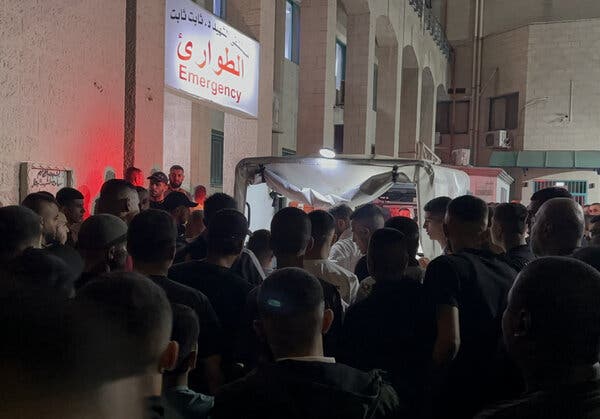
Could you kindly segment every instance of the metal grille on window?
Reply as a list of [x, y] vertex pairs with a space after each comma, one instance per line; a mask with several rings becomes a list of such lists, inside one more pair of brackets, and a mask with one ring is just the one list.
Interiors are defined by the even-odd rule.
[[210, 181], [211, 187], [217, 187], [219, 188], [223, 186], [223, 132], [212, 130], [211, 133], [211, 158], [210, 177]]
[[573, 180], [569, 181], [565, 180], [564, 181], [558, 180], [541, 180], [537, 181], [534, 181], [534, 193], [542, 189], [550, 187], [562, 187], [568, 190], [572, 195], [575, 200], [582, 205], [585, 205], [587, 202], [588, 188], [588, 182], [586, 181]]

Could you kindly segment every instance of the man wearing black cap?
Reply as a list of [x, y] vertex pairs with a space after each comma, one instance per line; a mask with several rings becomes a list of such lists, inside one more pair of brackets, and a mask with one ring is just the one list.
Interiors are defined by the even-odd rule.
[[258, 298], [259, 319], [255, 323], [255, 329], [266, 341], [273, 355], [274, 362], [261, 365], [249, 375], [222, 388], [216, 398], [211, 417], [215, 419], [238, 418], [368, 418], [374, 419], [399, 417], [399, 402], [395, 391], [385, 382], [377, 371], [363, 372], [336, 362], [334, 358], [323, 356], [323, 336], [332, 324], [333, 312], [325, 308], [323, 290], [318, 280], [306, 271], [296, 268], [285, 268], [277, 271], [267, 278], [260, 287]]
[[[252, 290], [252, 286], [242, 278], [230, 270], [231, 266], [241, 253], [248, 228], [247, 220], [242, 213], [234, 209], [225, 209], [216, 213], [212, 220], [208, 233], [208, 251], [207, 258], [203, 260], [197, 260], [175, 265], [169, 271], [169, 278], [200, 291], [208, 297], [222, 324], [225, 336], [223, 360], [225, 367], [232, 365], [234, 343], [241, 326], [243, 311], [248, 293]], [[172, 192], [169, 196], [176, 193]]]
[[99, 214], [89, 217], [82, 225], [79, 233], [78, 248], [80, 254], [84, 261], [84, 267], [83, 272], [75, 285], [77, 289], [81, 288], [85, 284], [99, 275], [109, 272], [123, 270], [125, 266], [127, 257], [126, 243], [127, 237], [127, 224], [121, 219], [113, 215], [107, 214]]
[[147, 178], [150, 182], [149, 188], [150, 198], [150, 208], [155, 209], [164, 209], [163, 205], [168, 189], [168, 177], [162, 172], [156, 172]]
[[176, 255], [174, 263], [179, 263], [185, 261], [186, 252], [181, 250], [186, 248], [188, 244], [186, 237], [186, 227], [190, 219], [190, 210], [198, 205], [197, 203], [191, 201], [183, 192], [173, 191], [167, 195], [162, 204], [162, 209], [170, 213], [177, 225], [178, 230]]

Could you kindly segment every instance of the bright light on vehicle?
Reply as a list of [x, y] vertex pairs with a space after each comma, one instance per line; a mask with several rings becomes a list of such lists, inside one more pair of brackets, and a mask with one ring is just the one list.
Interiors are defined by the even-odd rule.
[[322, 148], [319, 150], [319, 154], [324, 158], [332, 159], [336, 157], [336, 155], [335, 151], [329, 148]]

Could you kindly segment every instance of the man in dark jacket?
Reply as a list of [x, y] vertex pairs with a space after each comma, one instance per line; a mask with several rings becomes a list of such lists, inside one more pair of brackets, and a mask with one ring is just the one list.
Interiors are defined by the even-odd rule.
[[318, 280], [305, 271], [297, 268], [285, 268], [277, 271], [265, 280], [258, 293], [259, 318], [255, 323], [255, 330], [266, 339], [274, 358], [274, 362], [263, 365], [244, 378], [222, 388], [215, 398], [215, 405], [211, 415], [214, 419], [231, 418], [321, 418], [373, 419], [397, 417], [400, 403], [395, 392], [376, 371], [366, 373], [335, 362], [334, 358], [324, 357], [322, 337], [333, 321], [333, 311], [325, 309], [323, 290]]

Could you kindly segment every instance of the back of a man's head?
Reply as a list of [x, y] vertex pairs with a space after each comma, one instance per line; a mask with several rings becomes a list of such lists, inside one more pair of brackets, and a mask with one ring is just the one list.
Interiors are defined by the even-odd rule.
[[8, 263], [6, 267], [16, 280], [22, 283], [24, 287], [37, 291], [45, 295], [50, 293], [67, 298], [71, 297], [74, 292], [74, 284], [77, 279], [77, 275], [72, 267], [68, 266], [65, 261], [43, 249], [29, 248]]
[[75, 188], [68, 187], [64, 187], [59, 190], [56, 195], [56, 200], [61, 207], [69, 205], [72, 201], [81, 199], [82, 201], [84, 198], [83, 194]]
[[392, 228], [383, 228], [374, 232], [369, 242], [369, 246], [367, 256], [367, 263], [370, 275], [378, 282], [384, 282], [393, 281], [401, 279], [408, 263], [409, 256], [407, 250], [407, 244], [404, 234], [397, 230]]
[[135, 186], [123, 179], [110, 179], [102, 185], [96, 208], [96, 213], [100, 214], [104, 213], [111, 214], [128, 221], [139, 211], [139, 196]]
[[535, 220], [531, 228], [531, 246], [532, 250], [536, 256], [556, 256], [569, 255], [580, 245], [584, 230], [584, 217], [582, 208], [578, 203], [569, 198], [554, 198], [545, 202], [539, 209], [536, 215]]
[[526, 207], [518, 203], [502, 203], [495, 207], [493, 217], [494, 222], [499, 224], [502, 227], [503, 233], [517, 236], [526, 234], [526, 225], [527, 211]]
[[298, 208], [286, 207], [277, 212], [274, 216], [271, 222], [271, 245], [276, 258], [281, 255], [294, 256], [299, 256], [304, 255], [311, 239], [311, 223], [307, 214]]
[[363, 225], [370, 229], [371, 233], [376, 230], [383, 227], [385, 222], [385, 218], [381, 208], [376, 205], [372, 204], [366, 204], [357, 208], [352, 215], [351, 219], [353, 223], [359, 222]]
[[259, 314], [268, 343], [276, 356], [281, 357], [286, 355], [302, 353], [312, 347], [316, 338], [321, 335], [324, 312], [324, 299], [322, 286], [316, 278], [304, 270], [297, 268], [285, 268], [276, 271], [263, 281], [258, 294], [258, 306]]
[[42, 192], [34, 192], [26, 196], [21, 205], [30, 209], [36, 213], [40, 214], [42, 210], [42, 205], [47, 204], [52, 204], [59, 205], [55, 198], [50, 193]]
[[106, 378], [116, 379], [158, 371], [159, 359], [169, 342], [171, 333], [172, 315], [170, 304], [162, 288], [140, 274], [129, 272], [117, 272], [104, 275], [88, 283], [79, 290], [75, 299], [77, 311], [90, 323], [89, 340], [96, 343], [95, 355], [98, 367], [105, 369]]
[[591, 365], [597, 363], [600, 349], [600, 272], [579, 260], [563, 257], [544, 257], [531, 262], [520, 273], [510, 293], [504, 328], [505, 339], [510, 351], [525, 368], [555, 368], [582, 365]]
[[167, 375], [172, 375], [176, 376], [186, 373], [193, 363], [190, 357], [194, 356], [197, 351], [197, 346], [199, 334], [199, 320], [194, 310], [187, 306], [179, 304], [172, 304], [172, 311], [173, 315], [171, 340], [177, 342], [179, 347], [178, 359], [175, 368], [171, 371], [164, 372]]
[[454, 251], [459, 251], [464, 247], [480, 246], [482, 240], [481, 234], [486, 231], [488, 226], [488, 208], [485, 202], [479, 198], [469, 195], [465, 195], [456, 198], [451, 201], [448, 206], [446, 216], [447, 234], [450, 245]]
[[452, 200], [450, 197], [443, 196], [439, 197], [433, 199], [426, 203], [426, 204], [423, 208], [425, 212], [428, 212], [435, 216], [445, 216], [446, 212], [448, 206]]
[[271, 247], [271, 236], [270, 231], [265, 229], [261, 229], [253, 232], [249, 239], [247, 244], [247, 248], [253, 252], [260, 261], [272, 258], [273, 253]]
[[353, 212], [352, 210], [348, 205], [344, 204], [339, 204], [329, 209], [329, 213], [333, 216], [335, 220], [341, 219], [345, 220], [349, 220], [351, 217]]
[[218, 211], [225, 209], [237, 209], [237, 203], [233, 197], [224, 193], [215, 193], [210, 196], [205, 200], [204, 205], [204, 224], [208, 227], [211, 220]]
[[127, 240], [127, 248], [129, 253], [135, 262], [152, 263], [162, 263], [171, 262], [174, 256], [177, 236], [177, 227], [173, 218], [168, 212], [160, 210], [150, 209], [140, 213], [133, 218], [129, 226]]
[[228, 256], [239, 255], [242, 251], [245, 238], [248, 233], [248, 223], [246, 217], [241, 212], [236, 209], [223, 209], [214, 214], [208, 229], [208, 253], [220, 256]]
[[534, 216], [541, 206], [546, 202], [551, 199], [558, 198], [567, 198], [572, 199], [572, 195], [567, 189], [560, 187], [549, 187], [536, 191], [531, 197], [531, 210]]
[[316, 247], [322, 244], [331, 242], [335, 229], [335, 220], [333, 216], [326, 211], [320, 210], [315, 210], [308, 214], [311, 224], [311, 234]]
[[7, 206], [0, 208], [0, 261], [6, 261], [18, 255], [25, 249], [31, 247], [39, 247], [41, 243], [41, 239], [42, 229], [40, 216], [30, 209], [23, 206]]
[[573, 258], [580, 260], [584, 262], [593, 267], [600, 272], [600, 246], [591, 246], [587, 247], [584, 247], [577, 250], [573, 253]]
[[403, 234], [407, 249], [408, 254], [410, 258], [416, 258], [419, 244], [419, 226], [413, 219], [401, 216], [393, 217], [386, 221], [385, 227], [395, 229]]

